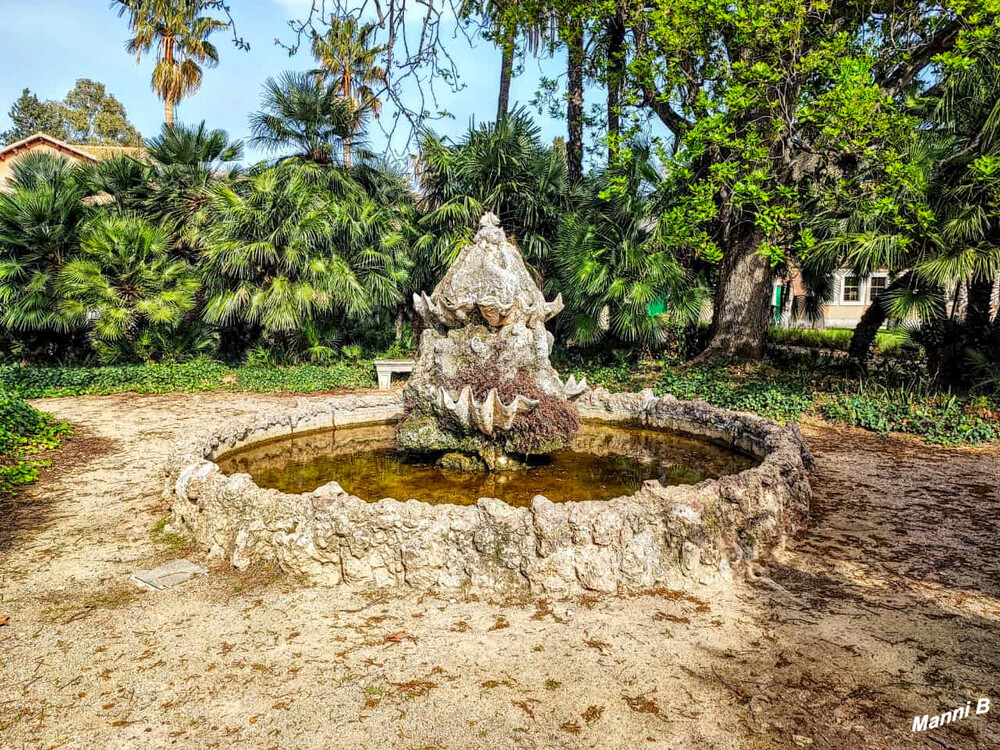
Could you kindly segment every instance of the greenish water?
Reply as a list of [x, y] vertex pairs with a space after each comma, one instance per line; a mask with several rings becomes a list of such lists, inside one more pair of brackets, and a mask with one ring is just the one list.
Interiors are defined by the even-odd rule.
[[571, 447], [532, 461], [528, 470], [508, 473], [459, 474], [436, 467], [436, 456], [405, 453], [395, 446], [393, 426], [350, 428], [309, 433], [250, 446], [220, 457], [218, 462], [225, 474], [249, 473], [259, 486], [294, 493], [309, 492], [330, 481], [337, 481], [346, 491], [370, 502], [389, 496], [403, 501], [412, 498], [432, 503], [473, 504], [481, 497], [497, 497], [515, 506], [527, 506], [535, 495], [542, 494], [554, 502], [610, 499], [637, 491], [645, 480], [656, 479], [665, 485], [691, 484], [744, 470], [754, 464], [751, 458], [713, 444], [668, 432], [585, 424]]

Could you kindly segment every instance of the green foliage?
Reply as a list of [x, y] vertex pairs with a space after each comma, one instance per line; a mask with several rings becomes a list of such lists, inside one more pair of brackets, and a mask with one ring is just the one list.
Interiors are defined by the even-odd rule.
[[112, 6], [118, 8], [119, 16], [128, 16], [130, 37], [126, 44], [127, 51], [136, 56], [137, 63], [145, 55], [155, 49], [156, 60], [151, 79], [152, 90], [164, 101], [166, 125], [173, 126], [174, 108], [177, 103], [200, 88], [204, 67], [215, 67], [219, 62], [218, 51], [208, 38], [229, 25], [206, 14], [205, 10], [219, 9], [219, 4], [206, 0], [113, 0]]
[[37, 451], [59, 447], [62, 439], [72, 434], [68, 425], [55, 421], [51, 417], [36, 410], [20, 398], [0, 390], [0, 497], [12, 493], [19, 486], [35, 481], [38, 468], [46, 464], [31, 457]]
[[[799, 347], [834, 350], [846, 352], [850, 346], [853, 329], [832, 328], [822, 329], [788, 328], [775, 327], [770, 330], [769, 337], [773, 343]], [[914, 348], [910, 342], [910, 332], [905, 329], [887, 329], [878, 331], [875, 343], [875, 349], [884, 355], [898, 355]]]
[[142, 136], [129, 120], [123, 104], [114, 96], [107, 91], [104, 84], [88, 79], [78, 79], [75, 85], [59, 106], [66, 138], [74, 143], [135, 146], [141, 144]]
[[264, 171], [239, 184], [214, 184], [206, 210], [202, 267], [207, 289], [204, 319], [212, 325], [258, 332], [269, 342], [298, 350], [307, 349], [314, 360], [329, 359], [333, 323], [369, 314], [379, 306], [393, 305], [402, 299], [401, 284], [406, 279], [405, 244], [394, 230], [398, 216], [394, 206], [376, 206], [344, 172], [307, 163], [288, 162]]
[[81, 327], [87, 326], [101, 361], [110, 362], [135, 359], [138, 343], [144, 340], [147, 355], [154, 337], [177, 328], [194, 306], [199, 283], [192, 269], [184, 261], [169, 257], [167, 233], [135, 215], [102, 215], [89, 222], [80, 235], [81, 255], [65, 264], [61, 271], [60, 282], [65, 298], [61, 304], [61, 314]]
[[970, 400], [964, 401], [956, 396], [942, 393], [932, 394], [901, 389], [889, 389], [869, 385], [856, 394], [842, 394], [824, 401], [819, 405], [819, 413], [830, 420], [874, 431], [880, 434], [899, 432], [919, 435], [929, 442], [947, 445], [974, 444], [1000, 441], [1000, 408], [986, 401]]
[[[576, 211], [564, 218], [559, 227], [554, 254], [557, 277], [550, 287], [563, 293], [568, 308], [557, 321], [576, 342], [587, 347], [609, 336], [619, 341], [648, 346], [663, 345], [674, 325], [696, 322], [706, 290], [679, 262], [659, 220], [655, 193], [662, 179], [647, 147], [637, 147], [634, 159], [613, 164], [586, 182]], [[654, 315], [649, 312], [654, 303], [665, 307], [665, 311]]]
[[819, 366], [813, 361], [786, 361], [778, 368], [774, 364], [681, 366], [659, 363], [654, 381], [650, 383], [635, 362], [622, 358], [616, 363], [566, 368], [586, 376], [591, 384], [615, 390], [632, 390], [651, 385], [657, 394], [671, 394], [680, 399], [702, 399], [714, 405], [739, 411], [748, 411], [782, 422], [799, 420], [811, 416], [820, 416], [833, 422], [858, 427], [879, 433], [900, 432], [919, 436], [928, 442], [946, 445], [975, 444], [1000, 441], [1000, 402], [985, 396], [959, 395], [936, 391], [920, 383], [901, 383], [887, 373], [884, 383], [874, 378], [857, 380], [830, 366]]
[[6, 145], [26, 138], [38, 132], [43, 132], [60, 139], [65, 139], [66, 135], [61, 112], [57, 102], [42, 102], [28, 88], [24, 88], [21, 95], [12, 105], [8, 113], [12, 125], [11, 129], [0, 134], [0, 140]]
[[746, 372], [722, 367], [684, 369], [666, 369], [654, 390], [659, 394], [669, 393], [681, 399], [701, 399], [718, 406], [738, 411], [748, 411], [782, 422], [798, 420], [812, 405], [816, 395], [811, 386], [802, 380], [784, 375], [751, 370]]
[[0, 141], [11, 143], [39, 132], [73, 143], [84, 144], [137, 146], [141, 144], [142, 136], [129, 121], [123, 104], [114, 96], [107, 91], [104, 84], [88, 79], [78, 79], [74, 87], [62, 101], [50, 101], [42, 102], [26, 88], [12, 106], [8, 114], [14, 126], [0, 136]]
[[370, 112], [377, 116], [381, 110], [381, 103], [378, 98], [378, 87], [387, 86], [387, 72], [376, 62], [389, 47], [371, 44], [379, 26], [375, 23], [359, 24], [356, 17], [349, 15], [342, 18], [332, 15], [327, 33], [322, 36], [313, 30], [311, 46], [312, 53], [319, 66], [317, 73], [354, 108]]
[[349, 100], [344, 99], [338, 89], [324, 83], [322, 77], [308, 72], [286, 72], [277, 78], [268, 78], [264, 86], [262, 110], [251, 116], [252, 144], [271, 152], [279, 152], [292, 149], [291, 156], [321, 164], [341, 163], [345, 150], [345, 141], [359, 137], [364, 114], [363, 110], [355, 109]]
[[425, 133], [420, 144], [421, 159], [419, 176], [428, 210], [420, 222], [423, 234], [414, 246], [416, 268], [419, 274], [414, 282], [421, 288], [430, 290], [462, 248], [470, 241], [483, 213], [489, 211], [496, 214], [508, 236], [517, 244], [527, 261], [547, 277], [557, 228], [569, 205], [569, 190], [564, 153], [545, 146], [539, 140], [540, 131], [524, 110], [517, 109], [498, 122], [470, 129], [459, 143], [451, 144], [430, 132]]
[[[227, 181], [239, 177], [240, 173], [232, 164], [243, 156], [242, 141], [231, 141], [224, 130], [210, 129], [202, 122], [197, 126], [176, 125], [163, 128], [159, 135], [146, 142], [146, 161], [116, 166], [107, 161], [98, 164], [97, 175], [110, 178], [103, 189], [115, 196], [122, 209], [139, 211], [145, 217], [162, 226], [175, 238], [178, 251], [189, 260], [197, 260], [197, 230], [204, 222], [203, 208], [208, 198], [208, 190], [213, 183]], [[137, 182], [117, 179], [118, 174], [134, 172], [137, 165], [142, 171]]]
[[283, 367], [270, 363], [255, 363], [242, 367], [232, 368], [205, 358], [182, 364], [156, 364], [91, 367], [22, 367], [14, 365], [0, 366], [0, 390], [26, 398], [95, 395], [129, 392], [148, 394], [213, 391], [262, 392], [315, 392], [347, 388], [369, 388], [376, 382], [372, 360], [337, 361], [323, 367], [310, 365]]
[[13, 331], [36, 332], [58, 332], [70, 330], [74, 325], [61, 312], [62, 295], [58, 281], [63, 265], [79, 253], [79, 231], [92, 212], [82, 201], [88, 195], [84, 184], [85, 172], [62, 158], [44, 154], [29, 154], [15, 163], [11, 184], [12, 192], [0, 193], [0, 324]]

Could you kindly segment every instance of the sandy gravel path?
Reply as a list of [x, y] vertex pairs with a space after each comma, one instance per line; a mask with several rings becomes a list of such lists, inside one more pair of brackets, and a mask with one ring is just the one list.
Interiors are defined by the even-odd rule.
[[813, 426], [805, 431], [817, 457], [816, 508], [809, 525], [765, 571], [791, 595], [762, 582], [701, 599], [667, 591], [630, 599], [587, 597], [557, 602], [528, 598], [494, 602], [394, 591], [356, 591], [310, 587], [267, 570], [241, 575], [214, 564], [209, 576], [166, 592], [143, 592], [128, 582], [133, 571], [181, 556], [205, 563], [204, 555], [152, 531], [168, 511], [160, 497], [160, 464], [174, 440], [230, 417], [292, 397], [227, 394], [66, 398], [41, 401], [39, 406], [76, 425], [80, 434], [59, 453], [39, 484], [0, 508], [0, 615], [11, 619], [0, 631], [0, 748], [443, 748], [749, 748], [1000, 748], [1000, 708], [919, 737], [909, 732], [913, 715], [943, 711], [985, 695], [1000, 703], [1000, 450], [943, 450], [855, 431]]

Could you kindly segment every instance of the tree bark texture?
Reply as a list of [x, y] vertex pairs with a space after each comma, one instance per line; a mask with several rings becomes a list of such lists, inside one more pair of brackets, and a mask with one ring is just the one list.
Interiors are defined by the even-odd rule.
[[514, 49], [514, 41], [513, 34], [510, 30], [505, 30], [504, 37], [504, 43], [502, 53], [502, 61], [500, 87], [498, 99], [497, 118], [497, 123], [507, 114], [509, 107], [509, 103], [510, 87], [513, 67]]
[[583, 145], [583, 74], [584, 60], [583, 31], [582, 24], [577, 23], [573, 27], [567, 40], [568, 54], [567, 72], [568, 76], [567, 119], [568, 126], [567, 141], [567, 167], [570, 184], [577, 184], [582, 177]]
[[770, 313], [774, 274], [766, 258], [758, 252], [760, 239], [754, 231], [747, 236], [741, 237], [726, 250], [715, 289], [712, 331], [708, 346], [699, 358], [704, 359], [716, 357], [758, 359], [764, 352], [765, 334], [771, 323]]
[[968, 303], [966, 313], [966, 320], [973, 340], [987, 339], [990, 333], [992, 318], [992, 296], [995, 280], [981, 279], [968, 283]]
[[624, 53], [626, 30], [620, 10], [609, 20], [607, 49], [608, 59], [607, 90], [607, 131], [609, 138], [609, 162], [613, 159], [621, 129], [620, 109], [621, 105], [621, 95], [625, 74], [625, 58]]

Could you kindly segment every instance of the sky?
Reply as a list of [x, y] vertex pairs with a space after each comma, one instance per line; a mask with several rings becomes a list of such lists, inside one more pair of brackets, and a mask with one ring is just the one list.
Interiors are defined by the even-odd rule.
[[[146, 56], [139, 65], [123, 48], [128, 34], [126, 19], [120, 18], [106, 0], [0, 0], [0, 131], [10, 127], [7, 111], [26, 86], [42, 100], [62, 99], [80, 77], [100, 81], [123, 103], [131, 121], [147, 138], [159, 132], [163, 119], [163, 106], [149, 88], [154, 59]], [[289, 70], [305, 70], [314, 66], [307, 49], [290, 58], [287, 51], [273, 43], [277, 36], [287, 43], [293, 38], [286, 22], [307, 12], [312, 0], [229, 0], [239, 33], [251, 46], [249, 53], [235, 48], [229, 38], [220, 33], [213, 39], [219, 50], [220, 66], [205, 71], [200, 91], [177, 107], [177, 121], [194, 124], [204, 120], [211, 127], [224, 129], [234, 138], [249, 140], [248, 115], [258, 108], [261, 89], [267, 77]], [[495, 118], [501, 53], [487, 40], [477, 40], [473, 48], [461, 34], [448, 44], [466, 87], [456, 94], [439, 85], [439, 107], [451, 112], [454, 118], [431, 124], [436, 133], [458, 138], [474, 119], [478, 124]], [[564, 56], [525, 61], [522, 73], [512, 83], [511, 104], [527, 104], [536, 91], [541, 74], [554, 77], [564, 71]], [[546, 141], [564, 134], [565, 124], [541, 114], [536, 117]], [[370, 129], [371, 146], [380, 151], [387, 145], [376, 125]], [[251, 162], [266, 156], [247, 145], [244, 161]], [[403, 150], [405, 138], [391, 144], [399, 152]]]

